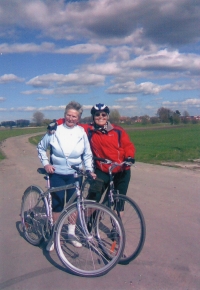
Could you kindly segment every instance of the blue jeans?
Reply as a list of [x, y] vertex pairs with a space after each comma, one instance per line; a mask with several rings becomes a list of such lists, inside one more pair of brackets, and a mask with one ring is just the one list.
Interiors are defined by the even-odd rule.
[[[75, 174], [63, 175], [54, 173], [50, 175], [50, 183], [51, 187], [56, 187], [61, 186], [68, 185], [75, 182], [74, 175]], [[62, 191], [54, 192], [52, 194], [52, 208], [53, 212], [60, 212], [63, 210], [65, 202], [65, 190], [60, 190]], [[75, 191], [75, 188], [72, 188], [67, 190], [66, 199], [66, 201], [67, 203]], [[80, 186], [82, 182], [82, 177], [79, 178]]]

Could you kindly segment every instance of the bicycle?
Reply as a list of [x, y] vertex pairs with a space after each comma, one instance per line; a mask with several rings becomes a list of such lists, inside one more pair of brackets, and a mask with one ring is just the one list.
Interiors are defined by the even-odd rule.
[[[71, 166], [75, 171], [74, 176], [76, 181], [72, 184], [53, 188], [50, 187], [49, 176], [42, 167], [37, 170], [40, 174], [45, 174], [47, 182], [47, 190], [43, 191], [41, 187], [34, 185], [29, 186], [25, 191], [22, 198], [21, 211], [21, 222], [25, 238], [31, 244], [36, 246], [40, 245], [42, 241], [47, 241], [53, 234], [55, 247], [58, 256], [69, 272], [78, 275], [88, 277], [97, 277], [105, 274], [113, 268], [118, 262], [124, 250], [125, 242], [125, 233], [120, 219], [108, 208], [104, 205], [99, 204], [93, 201], [84, 200], [79, 181], [79, 176], [87, 176], [87, 179], [92, 177], [75, 166]], [[63, 210], [55, 226], [53, 226], [51, 193], [61, 190], [66, 190], [70, 188], [75, 188], [75, 192]], [[75, 233], [83, 246], [80, 248], [75, 248], [70, 242], [68, 238], [68, 225], [73, 222], [76, 226]], [[114, 240], [111, 231], [116, 231], [117, 239]]]
[[[102, 202], [104, 204], [114, 211], [121, 220], [123, 224], [125, 231], [126, 239], [126, 243], [123, 255], [121, 257], [119, 263], [122, 264], [127, 264], [136, 258], [141, 252], [144, 245], [146, 234], [146, 229], [144, 217], [141, 210], [137, 204], [129, 197], [125, 195], [120, 195], [118, 191], [114, 187], [114, 177], [112, 173], [113, 169], [119, 166], [131, 166], [131, 163], [125, 161], [121, 163], [114, 162], [110, 160], [102, 158], [94, 157], [94, 160], [98, 160], [103, 163], [110, 164], [109, 169], [109, 175], [110, 183]], [[91, 189], [89, 184], [86, 179], [83, 184], [84, 189], [83, 190], [85, 198], [88, 197], [89, 193], [95, 189]]]

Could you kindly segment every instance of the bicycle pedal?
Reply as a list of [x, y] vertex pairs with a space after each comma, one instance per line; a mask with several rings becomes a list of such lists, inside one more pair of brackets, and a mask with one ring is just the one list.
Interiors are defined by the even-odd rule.
[[111, 240], [113, 241], [117, 241], [119, 238], [119, 234], [115, 231], [117, 230], [112, 229], [111, 232]]

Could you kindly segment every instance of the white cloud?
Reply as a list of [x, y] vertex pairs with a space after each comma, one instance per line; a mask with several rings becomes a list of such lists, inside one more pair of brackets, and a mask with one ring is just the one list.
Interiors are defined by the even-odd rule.
[[166, 86], [162, 86], [154, 84], [150, 82], [145, 82], [138, 85], [134, 82], [127, 82], [123, 84], [117, 84], [107, 89], [107, 92], [111, 94], [121, 94], [134, 93], [132, 94], [141, 93], [145, 95], [148, 94], [157, 94], [162, 91], [165, 87]]
[[200, 99], [188, 99], [182, 102], [183, 105], [196, 106], [200, 107]]
[[44, 42], [39, 45], [34, 43], [20, 43], [10, 44], [6, 43], [0, 44], [0, 53], [12, 54], [15, 53], [42, 53], [63, 54], [101, 54], [107, 51], [107, 47], [97, 44], [92, 44], [88, 43], [84, 44], [79, 44], [71, 46], [59, 48], [56, 47], [54, 43], [46, 42]]
[[50, 53], [55, 51], [55, 46], [53, 43], [49, 43], [46, 42], [42, 43], [40, 44], [42, 45], [38, 45], [34, 43], [20, 43], [10, 44], [6, 43], [0, 44], [0, 52], [3, 53], [24, 53], [48, 52]]
[[182, 54], [177, 51], [169, 51], [165, 49], [157, 52], [158, 53], [143, 55], [138, 57], [130, 61], [126, 62], [123, 63], [123, 66], [140, 69], [148, 70], [171, 71], [184, 71], [196, 74], [196, 73], [200, 74], [200, 56], [195, 54], [186, 54], [182, 53]]
[[74, 73], [73, 73], [66, 75], [53, 73], [51, 74], [47, 74], [35, 77], [28, 81], [27, 84], [36, 87], [45, 87], [54, 86], [55, 84], [59, 86], [67, 84], [69, 84], [74, 85], [72, 84], [81, 85], [92, 85], [96, 86], [105, 84], [104, 83], [105, 77], [100, 75], [94, 74]]
[[116, 102], [124, 102], [122, 103], [131, 102], [135, 102], [139, 99], [136, 97], [124, 97], [126, 98], [118, 99], [117, 98]]
[[69, 87], [63, 87], [50, 89], [46, 89], [32, 90], [23, 91], [22, 94], [27, 95], [39, 94], [44, 95], [51, 95], [55, 96], [60, 95], [77, 94], [84, 94], [88, 92], [88, 91], [85, 87], [79, 86], [71, 86]]
[[84, 44], [79, 44], [63, 48], [57, 49], [55, 51], [56, 53], [65, 54], [101, 54], [106, 52], [107, 50], [108, 49], [104, 46], [97, 44], [91, 44], [88, 43]]
[[117, 39], [120, 41], [125, 40], [139, 28], [143, 29], [142, 38], [151, 39], [153, 43], [172, 44], [194, 42], [200, 39], [198, 30], [199, 24], [200, 4], [196, 1], [184, 0], [169, 1], [171, 2], [152, 0], [147, 2], [146, 0], [127, 1], [121, 0], [115, 1], [111, 0], [81, 1], [70, 2], [50, 0], [46, 1], [38, 0], [31, 0], [27, 1], [21, 0], [9, 0], [9, 6], [6, 0], [1, 0], [0, 5], [0, 14], [1, 34], [7, 35], [11, 32], [16, 34], [16, 30], [13, 29], [13, 26], [21, 28], [36, 29], [43, 35], [57, 39], [75, 39], [78, 37], [87, 38], [92, 37], [101, 40], [106, 40]]
[[13, 82], [23, 82], [24, 80], [25, 79], [15, 76], [17, 75], [11, 74], [5, 74], [1, 76], [0, 77], [0, 84], [3, 84]]
[[189, 98], [191, 99], [187, 99], [183, 101], [175, 101], [169, 102], [171, 101], [165, 101], [161, 104], [163, 104], [163, 106], [168, 107], [174, 110], [176, 109], [185, 110], [190, 110], [192, 108], [200, 108], [200, 99], [197, 99], [193, 98], [195, 99]]
[[6, 98], [2, 97], [0, 97], [0, 102], [2, 102], [6, 100]]
[[105, 75], [114, 75], [118, 74], [122, 72], [122, 70], [116, 62], [111, 62], [113, 63], [105, 63], [101, 64], [87, 65], [85, 69], [90, 73], [100, 74]]

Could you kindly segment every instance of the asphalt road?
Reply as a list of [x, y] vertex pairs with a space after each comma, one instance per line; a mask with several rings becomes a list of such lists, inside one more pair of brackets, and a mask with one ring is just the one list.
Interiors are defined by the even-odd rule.
[[37, 174], [36, 169], [41, 166], [34, 146], [29, 144], [27, 135], [11, 138], [2, 143], [2, 148], [8, 158], [0, 163], [0, 289], [13, 290], [41, 290], [45, 289], [52, 290], [72, 290], [76, 289], [87, 290], [113, 289], [118, 290], [126, 289], [149, 290], [187, 290], [200, 289], [200, 178], [200, 170], [192, 170], [137, 163], [132, 169], [132, 178], [129, 188], [128, 195], [138, 203], [144, 215], [147, 229], [145, 245], [140, 255], [127, 266], [118, 265], [105, 276], [96, 278], [85, 278], [74, 276], [66, 272], [55, 252], [49, 254], [45, 249], [45, 245], [34, 247], [24, 240], [19, 227], [21, 198], [24, 191], [30, 184], [37, 184], [45, 188], [44, 180]]

